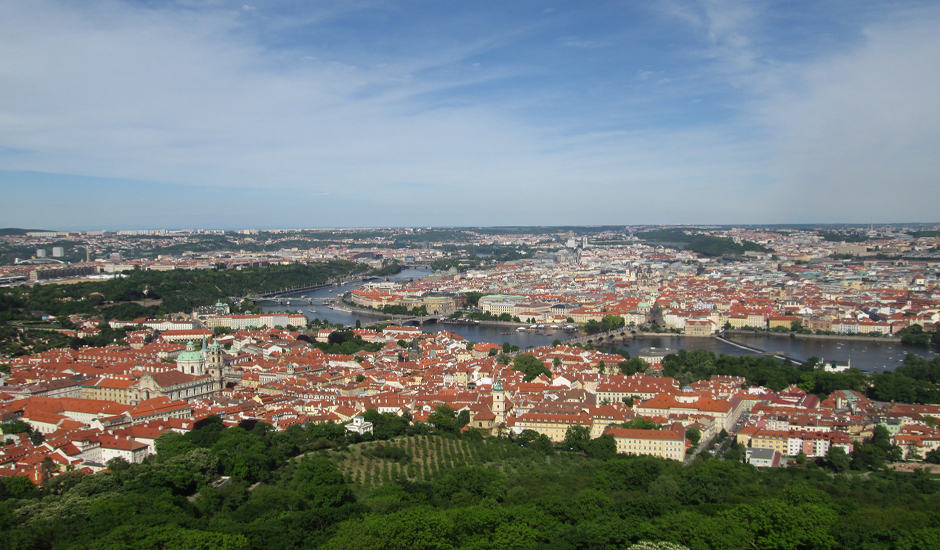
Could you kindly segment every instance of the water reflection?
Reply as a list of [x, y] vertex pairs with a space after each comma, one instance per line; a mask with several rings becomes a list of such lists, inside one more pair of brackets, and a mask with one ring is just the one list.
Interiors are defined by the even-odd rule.
[[[813, 356], [832, 361], [851, 361], [851, 366], [870, 371], [894, 370], [908, 353], [925, 356], [937, 356], [937, 349], [903, 345], [895, 342], [882, 342], [821, 340], [803, 339], [754, 333], [733, 335], [734, 340], [753, 347], [803, 360]], [[451, 331], [473, 342], [509, 343], [522, 348], [549, 345], [556, 339], [565, 339], [566, 333], [561, 330], [540, 329], [520, 331], [500, 326], [431, 323], [421, 326], [425, 332]], [[661, 347], [673, 349], [705, 349], [715, 353], [739, 356], [749, 353], [744, 350], [710, 338], [695, 338], [675, 336], [646, 336], [641, 334], [619, 346], [634, 354], [647, 347]], [[345, 305], [339, 304], [332, 308], [324, 304], [300, 304], [287, 306], [274, 303], [261, 303], [263, 311], [285, 310], [299, 311], [311, 319], [316, 318], [353, 327], [358, 319], [364, 325], [381, 322], [388, 319], [380, 313], [365, 315], [343, 311]], [[364, 283], [357, 282], [317, 290], [298, 296], [319, 299], [340, 297], [346, 292], [359, 287]], [[402, 281], [422, 278], [430, 272], [426, 269], [408, 269], [388, 279]]]

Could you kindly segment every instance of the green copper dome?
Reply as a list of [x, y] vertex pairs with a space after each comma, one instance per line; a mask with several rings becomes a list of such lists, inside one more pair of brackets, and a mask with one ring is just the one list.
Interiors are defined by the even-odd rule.
[[186, 347], [186, 351], [180, 353], [175, 360], [178, 362], [203, 362], [203, 355], [202, 351], [196, 351], [194, 342], [189, 340]]

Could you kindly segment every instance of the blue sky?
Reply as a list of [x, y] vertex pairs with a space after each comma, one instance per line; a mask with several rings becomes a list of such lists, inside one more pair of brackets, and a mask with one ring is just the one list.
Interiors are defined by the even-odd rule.
[[65, 228], [212, 227], [272, 227], [937, 221], [940, 187], [940, 5], [935, 2], [751, 2], [670, 0], [657, 2], [224, 2], [0, 2], [0, 226]]

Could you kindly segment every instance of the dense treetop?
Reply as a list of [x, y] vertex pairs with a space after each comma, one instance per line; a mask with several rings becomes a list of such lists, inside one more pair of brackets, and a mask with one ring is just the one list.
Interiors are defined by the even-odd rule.
[[[407, 418], [369, 412], [379, 442], [364, 442], [331, 423], [276, 432], [264, 423], [247, 422], [227, 428], [211, 416], [186, 435], [168, 433], [158, 439], [158, 454], [139, 466], [112, 460], [110, 472], [93, 475], [64, 474], [38, 490], [23, 478], [5, 478], [0, 485], [0, 548], [376, 548], [624, 548], [642, 541], [666, 541], [693, 549], [726, 548], [805, 549], [848, 548], [937, 548], [940, 542], [940, 504], [935, 480], [922, 473], [896, 473], [882, 470], [883, 465], [833, 459], [791, 468], [763, 472], [735, 461], [701, 457], [689, 466], [654, 458], [615, 456], [609, 443], [572, 430], [558, 449], [531, 432], [510, 440], [483, 439], [478, 432], [453, 433], [454, 412], [441, 409], [435, 426], [409, 424]], [[832, 474], [858, 467], [872, 472]], [[868, 446], [881, 446], [877, 433]]]

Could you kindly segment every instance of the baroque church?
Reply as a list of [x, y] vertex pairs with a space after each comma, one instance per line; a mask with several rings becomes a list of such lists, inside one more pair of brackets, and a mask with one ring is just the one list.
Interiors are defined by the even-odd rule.
[[223, 380], [224, 355], [219, 344], [214, 342], [208, 346], [204, 344], [200, 350], [196, 350], [195, 342], [189, 341], [185, 350], [176, 357], [176, 369], [157, 372], [149, 372], [140, 377], [129, 389], [130, 401], [135, 404], [156, 397], [165, 396], [173, 400], [188, 400], [208, 397], [222, 389]]

